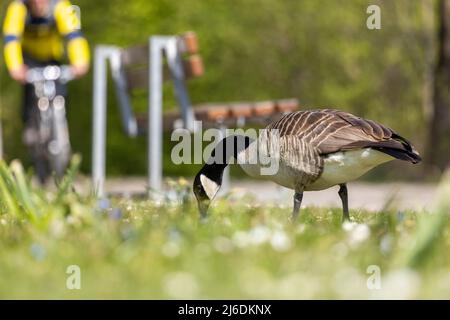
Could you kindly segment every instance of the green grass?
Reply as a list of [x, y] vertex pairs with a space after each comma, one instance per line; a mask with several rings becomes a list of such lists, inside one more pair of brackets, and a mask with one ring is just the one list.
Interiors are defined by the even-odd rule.
[[[341, 225], [341, 209], [305, 208], [297, 222], [288, 223], [290, 208], [247, 205], [245, 200], [224, 199], [216, 202], [207, 221], [203, 223], [199, 221], [196, 208], [185, 182], [172, 183], [172, 200], [152, 201], [117, 199], [98, 201], [92, 196], [81, 196], [71, 186], [80, 160], [75, 157], [70, 173], [57, 189], [50, 192], [32, 186], [19, 163], [15, 162], [9, 166], [1, 162], [0, 170], [0, 298], [170, 298], [246, 298], [267, 299], [338, 298], [450, 298], [450, 228], [447, 202], [436, 204], [434, 214], [423, 212], [401, 212], [391, 209], [381, 212], [350, 211], [354, 223]], [[65, 284], [69, 276], [66, 271], [70, 265], [78, 265], [81, 271], [81, 290], [68, 290]], [[369, 290], [366, 283], [371, 274], [366, 273], [370, 265], [379, 266], [381, 273], [381, 290]]]

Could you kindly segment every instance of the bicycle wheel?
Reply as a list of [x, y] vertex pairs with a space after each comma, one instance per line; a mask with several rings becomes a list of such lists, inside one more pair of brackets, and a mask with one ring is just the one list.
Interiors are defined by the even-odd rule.
[[53, 101], [52, 112], [52, 133], [51, 138], [48, 144], [49, 163], [52, 170], [58, 178], [61, 178], [64, 174], [70, 161], [71, 153], [71, 147], [65, 109], [65, 100], [63, 96], [56, 96]]
[[51, 174], [50, 166], [47, 151], [47, 144], [48, 138], [44, 133], [42, 129], [40, 124], [41, 120], [40, 114], [37, 110], [33, 110], [26, 124], [23, 136], [24, 143], [27, 147], [37, 176], [40, 184], [44, 185], [48, 179]]

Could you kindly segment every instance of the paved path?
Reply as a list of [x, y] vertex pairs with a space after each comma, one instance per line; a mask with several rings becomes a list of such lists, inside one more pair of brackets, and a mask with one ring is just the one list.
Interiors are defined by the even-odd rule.
[[[396, 183], [377, 183], [355, 182], [348, 184], [349, 200], [350, 207], [354, 209], [358, 208], [362, 208], [370, 210], [379, 210], [383, 208], [389, 200], [393, 198], [395, 206], [400, 209], [410, 209], [419, 210], [429, 208], [433, 200], [436, 189], [436, 184]], [[251, 201], [290, 206], [292, 205], [292, 190], [287, 189], [266, 181], [244, 180], [233, 180], [231, 183], [231, 190], [235, 196], [246, 195], [250, 195]], [[338, 187], [334, 187], [323, 191], [305, 192], [303, 200], [303, 204], [307, 206], [312, 206], [327, 207], [332, 206], [341, 207], [340, 199], [337, 193]], [[106, 188], [108, 192], [129, 194], [142, 193], [145, 189], [146, 184], [144, 178], [128, 178], [122, 179], [114, 178], [107, 181]]]
[[[396, 208], [403, 209], [410, 209], [419, 210], [429, 208], [432, 203], [436, 189], [436, 185], [426, 184], [388, 183], [377, 184], [360, 182], [348, 183], [349, 206], [354, 209], [359, 208], [363, 208], [369, 210], [381, 210], [388, 202], [392, 201]], [[250, 182], [242, 182], [239, 186], [240, 190], [246, 190], [260, 201], [271, 203], [285, 204], [292, 205], [292, 199], [293, 191], [285, 188], [265, 183], [257, 184]], [[330, 207], [329, 206], [341, 207], [341, 201], [337, 192], [339, 187], [335, 187], [321, 191], [305, 192], [302, 203], [306, 206]]]

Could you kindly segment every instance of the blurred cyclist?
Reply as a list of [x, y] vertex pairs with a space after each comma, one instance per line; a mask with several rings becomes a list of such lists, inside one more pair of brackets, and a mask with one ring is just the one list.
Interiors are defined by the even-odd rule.
[[[4, 53], [7, 68], [11, 77], [24, 85], [23, 122], [24, 120], [26, 128], [24, 136], [25, 143], [29, 145], [28, 137], [33, 134], [29, 125], [32, 108], [35, 101], [34, 88], [31, 84], [26, 84], [27, 70], [33, 67], [44, 67], [48, 65], [60, 65], [67, 55], [71, 67], [71, 71], [76, 78], [83, 76], [88, 72], [90, 57], [88, 43], [81, 33], [80, 20], [75, 9], [68, 0], [15, 0], [9, 4], [3, 26], [4, 42]], [[57, 87], [57, 95], [66, 96], [66, 88], [62, 84]]]

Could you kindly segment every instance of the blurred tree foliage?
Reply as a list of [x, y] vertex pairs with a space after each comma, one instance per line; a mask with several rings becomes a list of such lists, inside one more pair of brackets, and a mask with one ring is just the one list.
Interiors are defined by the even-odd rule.
[[429, 166], [434, 166], [444, 170], [450, 163], [450, 130], [450, 0], [439, 0], [439, 13], [438, 50], [436, 66], [434, 71], [433, 106], [433, 111], [430, 118], [429, 130], [426, 159]]
[[[150, 34], [174, 34], [195, 30], [199, 37], [206, 73], [202, 78], [192, 80], [188, 85], [194, 103], [221, 101], [270, 99], [298, 97], [305, 108], [332, 107], [343, 109], [385, 123], [413, 141], [420, 151], [424, 148], [427, 118], [429, 112], [430, 92], [429, 80], [435, 58], [435, 29], [436, 3], [432, 0], [412, 1], [408, 0], [384, 1], [356, 0], [352, 1], [316, 0], [131, 0], [73, 0], [81, 9], [83, 29], [93, 48], [97, 44], [112, 44], [124, 46], [145, 42]], [[108, 172], [115, 174], [141, 174], [145, 172], [146, 150], [145, 137], [130, 141], [122, 133], [112, 90], [109, 98], [108, 143]], [[69, 118], [74, 149], [84, 154], [83, 171], [90, 171], [91, 135], [92, 75], [71, 84]], [[21, 142], [18, 100], [20, 87], [8, 79], [2, 63], [1, 80], [1, 106], [3, 113], [6, 158], [25, 157]], [[381, 30], [368, 30], [366, 26], [367, 8], [371, 3], [381, 6]], [[166, 172], [174, 174], [186, 173], [186, 166], [175, 167], [166, 161]], [[169, 86], [166, 91], [166, 108], [175, 105]], [[136, 110], [145, 110], [145, 96], [135, 101]], [[2, 0], [1, 8], [3, 13], [7, 3]], [[169, 161], [170, 150], [166, 147], [166, 156]]]

